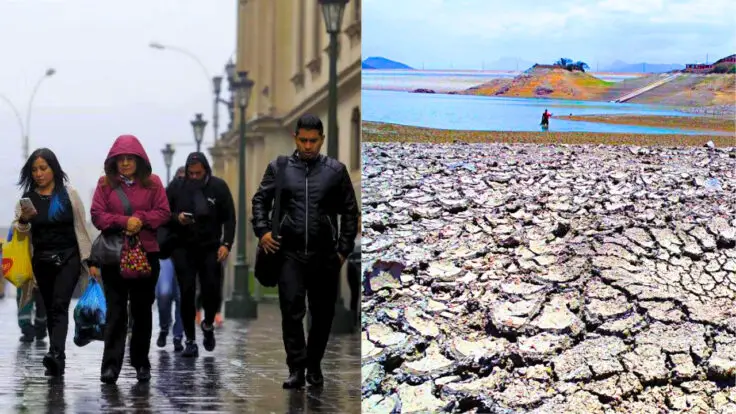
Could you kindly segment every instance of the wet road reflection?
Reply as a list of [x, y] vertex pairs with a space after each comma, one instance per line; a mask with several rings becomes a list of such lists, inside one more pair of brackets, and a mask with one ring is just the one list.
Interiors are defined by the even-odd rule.
[[[67, 342], [67, 364], [65, 377], [58, 379], [45, 378], [42, 359], [48, 345], [45, 340], [30, 344], [22, 344], [17, 340], [20, 334], [15, 319], [16, 306], [12, 298], [0, 299], [0, 313], [7, 316], [0, 320], [0, 396], [0, 412], [64, 413], [137, 412], [174, 413], [189, 412], [242, 413], [360, 413], [360, 344], [358, 335], [332, 337], [324, 362], [325, 386], [323, 390], [310, 388], [290, 391], [282, 389], [281, 384], [288, 374], [285, 364], [280, 332], [280, 322], [277, 305], [263, 303], [259, 308], [259, 319], [254, 321], [226, 320], [225, 325], [217, 331], [217, 349], [210, 354], [200, 346], [200, 358], [187, 360], [174, 353], [170, 338], [166, 348], [157, 348], [154, 342], [158, 330], [155, 326], [151, 349], [152, 379], [149, 384], [139, 384], [127, 360], [116, 385], [106, 385], [99, 382], [102, 342], [95, 342], [81, 348], [73, 344], [71, 334]], [[154, 327], [159, 320], [154, 314]]]

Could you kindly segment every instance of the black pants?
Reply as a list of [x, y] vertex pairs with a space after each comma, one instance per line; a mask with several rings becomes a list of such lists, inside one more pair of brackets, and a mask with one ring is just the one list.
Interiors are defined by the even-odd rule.
[[179, 285], [181, 298], [181, 316], [186, 339], [192, 341], [196, 339], [195, 324], [196, 308], [195, 303], [196, 289], [195, 280], [199, 279], [200, 296], [204, 312], [203, 321], [209, 325], [213, 323], [220, 306], [222, 298], [221, 290], [222, 280], [222, 264], [217, 261], [217, 252], [218, 246], [208, 248], [190, 247], [176, 249], [171, 256]]
[[45, 308], [47, 319], [46, 323], [50, 344], [49, 352], [58, 353], [63, 359], [64, 355], [69, 322], [69, 306], [80, 275], [81, 267], [79, 252], [75, 249], [67, 261], [61, 267], [51, 263], [39, 261], [36, 255], [31, 263], [41, 297], [43, 303], [37, 303], [37, 309]]
[[149, 277], [134, 279], [121, 278], [119, 266], [103, 266], [102, 270], [103, 284], [107, 305], [107, 317], [104, 338], [105, 343], [102, 362], [102, 373], [110, 366], [118, 376], [121, 370], [124, 356], [128, 319], [128, 300], [130, 300], [130, 307], [135, 323], [132, 330], [129, 353], [131, 365], [135, 368], [145, 367], [150, 369], [149, 353], [152, 331], [152, 306], [155, 299], [155, 289], [160, 269], [160, 265], [157, 254], [148, 254], [147, 258], [152, 268], [152, 273]]
[[[307, 257], [299, 253], [285, 252], [283, 265], [278, 284], [279, 300], [282, 318], [282, 334], [287, 357], [286, 361], [290, 371], [307, 368], [317, 368], [321, 364], [329, 337], [334, 315], [340, 264], [337, 254]], [[307, 344], [305, 340], [303, 321], [306, 311], [305, 299], [308, 299], [311, 322]]]

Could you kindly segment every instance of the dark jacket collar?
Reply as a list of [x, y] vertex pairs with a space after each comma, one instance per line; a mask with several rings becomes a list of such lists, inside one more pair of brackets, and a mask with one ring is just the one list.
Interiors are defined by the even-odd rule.
[[316, 157], [312, 159], [308, 160], [303, 160], [299, 157], [298, 152], [296, 149], [293, 153], [291, 158], [296, 162], [300, 164], [305, 164], [310, 167], [311, 167], [319, 163], [323, 160], [325, 156], [321, 153]]

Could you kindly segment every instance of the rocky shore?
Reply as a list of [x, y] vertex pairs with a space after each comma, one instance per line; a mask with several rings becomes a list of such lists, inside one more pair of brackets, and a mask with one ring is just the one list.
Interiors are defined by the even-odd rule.
[[565, 145], [364, 143], [362, 196], [364, 285], [362, 334], [363, 412], [624, 413], [736, 413], [736, 161], [728, 149]]

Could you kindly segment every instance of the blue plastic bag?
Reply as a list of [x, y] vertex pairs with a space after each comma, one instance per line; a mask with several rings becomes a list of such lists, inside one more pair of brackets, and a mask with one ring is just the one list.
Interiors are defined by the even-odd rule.
[[106, 302], [103, 290], [98, 282], [94, 278], [90, 277], [89, 282], [85, 291], [78, 302], [74, 310], [75, 332], [74, 343], [78, 346], [82, 347], [94, 340], [104, 340], [104, 333], [106, 318]]

